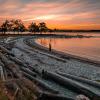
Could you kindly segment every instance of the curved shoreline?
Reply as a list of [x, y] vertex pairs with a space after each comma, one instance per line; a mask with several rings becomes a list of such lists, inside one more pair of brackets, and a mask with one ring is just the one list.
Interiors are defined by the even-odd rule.
[[[31, 37], [31, 38], [25, 39], [25, 41], [24, 41], [26, 44], [28, 44], [29, 46], [31, 46], [31, 47], [35, 47], [36, 49], [42, 50], [42, 51], [56, 55], [64, 59], [70, 59], [71, 58], [71, 59], [75, 59], [81, 61], [81, 62], [85, 62], [85, 63], [92, 64], [92, 65], [96, 65], [97, 67], [100, 67], [100, 62], [99, 61], [96, 61], [91, 59], [85, 58], [84, 57], [76, 56], [76, 55], [72, 55], [72, 54], [64, 53], [65, 52], [58, 51], [53, 49], [53, 48], [51, 52], [49, 51], [49, 49], [37, 43], [37, 44], [35, 40], [32, 40], [33, 38]], [[37, 38], [43, 38], [43, 36], [42, 37], [40, 36], [40, 37], [37, 37]], [[35, 37], [36, 38], [36, 37]], [[29, 40], [28, 40], [29, 39]]]

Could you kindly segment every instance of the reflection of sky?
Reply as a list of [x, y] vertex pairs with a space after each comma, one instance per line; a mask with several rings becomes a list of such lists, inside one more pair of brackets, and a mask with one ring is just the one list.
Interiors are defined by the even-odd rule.
[[[78, 29], [82, 29], [80, 28], [87, 29], [100, 29], [100, 0], [0, 0], [0, 22], [5, 19], [12, 18], [18, 18], [24, 20], [25, 23], [35, 20], [38, 21], [45, 21], [48, 25], [50, 27], [55, 28], [53, 27], [61, 28]], [[52, 24], [53, 22], [53, 26]]]
[[81, 38], [83, 39], [77, 38], [72, 38], [70, 39], [38, 39], [37, 42], [49, 48], [49, 43], [51, 43], [52, 50], [53, 49], [54, 49], [58, 51], [60, 51], [71, 54], [80, 56], [88, 58], [95, 60], [100, 61], [100, 46], [99, 48], [100, 42], [97, 41], [100, 41], [100, 38]]

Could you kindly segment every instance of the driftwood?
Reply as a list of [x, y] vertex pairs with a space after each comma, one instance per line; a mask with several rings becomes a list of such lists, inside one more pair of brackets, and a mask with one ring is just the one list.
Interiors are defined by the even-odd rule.
[[5, 66], [6, 67], [13, 72], [16, 77], [21, 77], [21, 75], [20, 71], [19, 66], [18, 66], [13, 62], [9, 60], [8, 59], [8, 58], [3, 55], [4, 54], [0, 53], [0, 58], [4, 64]]
[[73, 100], [75, 99], [68, 97], [70, 98], [60, 95], [54, 94], [43, 92], [42, 92], [40, 96], [39, 96], [37, 100]]
[[39, 69], [32, 67], [34, 66], [29, 66], [28, 68], [32, 70], [34, 72], [40, 75], [41, 75], [42, 72], [38, 70]]
[[23, 75], [35, 83], [42, 88], [53, 93], [54, 93], [58, 94], [59, 92], [57, 90], [53, 89], [47, 84], [41, 80], [33, 77], [30, 75], [24, 72], [21, 73], [25, 74]]
[[4, 65], [1, 61], [0, 59], [0, 68], [1, 78], [4, 82], [5, 79], [4, 70]]
[[[51, 54], [45, 53], [38, 50], [34, 50], [34, 51], [43, 55], [45, 55], [51, 58], [53, 58], [59, 61], [66, 62], [66, 60], [64, 59]], [[25, 53], [30, 53], [30, 52], [24, 49], [18, 47], [16, 47], [22, 51], [27, 52]]]
[[31, 91], [38, 97], [42, 91], [38, 88], [40, 87], [36, 87], [38, 86], [32, 82], [28, 79], [27, 78], [23, 78], [19, 80], [16, 80], [16, 83], [20, 84], [18, 83], [22, 84], [21, 85], [26, 87]]
[[[18, 80], [17, 83], [19, 83], [24, 86], [28, 88], [30, 90], [37, 96], [37, 100], [74, 100], [74, 99], [69, 97], [69, 98], [61, 95], [59, 94], [54, 94], [47, 92], [42, 91], [34, 84], [33, 86], [33, 82], [32, 84], [29, 80], [25, 79], [20, 79], [22, 80]], [[24, 84], [23, 85], [23, 83], [24, 83]]]
[[0, 59], [0, 64], [3, 68], [4, 66], [4, 65]]
[[14, 57], [10, 55], [9, 54], [9, 58], [18, 64], [22, 66], [27, 68], [27, 65], [21, 61], [21, 60], [16, 57]]
[[21, 70], [25, 72], [30, 74], [32, 76], [36, 77], [37, 76], [36, 73], [33, 72], [27, 68], [23, 68], [22, 66]]
[[5, 79], [4, 70], [3, 72], [3, 68], [4, 67], [0, 66], [0, 72], [1, 76], [0, 74], [2, 80], [4, 81]]
[[0, 50], [1, 50], [6, 53], [10, 55], [14, 56], [13, 53], [8, 50], [4, 47], [0, 45]]
[[34, 51], [43, 55], [45, 55], [51, 58], [53, 58], [59, 61], [65, 62], [66, 64], [66, 60], [64, 59], [51, 54], [45, 53], [40, 51], [36, 51], [36, 50]]
[[[46, 72], [43, 73], [43, 77], [54, 80], [55, 81], [62, 85], [67, 87], [67, 88], [71, 89], [76, 92], [81, 93], [91, 98], [98, 97], [96, 98], [100, 98], [100, 93], [96, 92], [97, 91], [92, 91], [90, 88], [83, 85], [78, 82], [76, 82], [72, 80], [61, 76], [61, 75], [51, 72], [44, 71]], [[94, 100], [95, 100], [95, 99], [94, 98]]]
[[28, 100], [29, 96], [31, 99], [29, 100], [34, 100], [34, 97], [36, 97], [34, 93], [35, 92], [33, 92], [25, 86], [23, 82], [25, 81], [21, 82], [22, 80], [19, 81], [16, 81], [17, 84], [20, 88], [20, 90], [23, 96], [24, 96], [22, 100], [25, 98], [27, 99], [25, 100]]
[[83, 78], [75, 76], [69, 74], [58, 72], [57, 71], [58, 74], [71, 79], [74, 80], [84, 83], [91, 85], [97, 88], [100, 88], [100, 83], [98, 83], [94, 81]]

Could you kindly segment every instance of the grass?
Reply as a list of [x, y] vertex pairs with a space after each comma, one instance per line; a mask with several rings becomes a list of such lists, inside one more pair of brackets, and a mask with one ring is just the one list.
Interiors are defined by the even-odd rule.
[[4, 93], [4, 89], [2, 84], [0, 82], [0, 100], [9, 100], [7, 95]]

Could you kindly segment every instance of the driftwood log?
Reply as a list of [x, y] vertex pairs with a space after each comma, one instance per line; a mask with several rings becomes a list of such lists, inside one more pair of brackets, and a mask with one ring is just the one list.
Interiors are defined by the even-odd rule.
[[6, 67], [13, 72], [13, 73], [16, 77], [21, 78], [22, 76], [20, 71], [19, 66], [18, 66], [13, 62], [10, 60], [0, 52], [0, 58], [3, 63], [4, 63], [5, 67]]
[[70, 98], [60, 95], [47, 93], [46, 92], [42, 92], [40, 96], [39, 96], [37, 100], [75, 100], [73, 98], [69, 97]]
[[74, 80], [84, 83], [91, 85], [97, 88], [100, 88], [100, 83], [98, 83], [94, 81], [83, 78], [75, 76], [68, 74], [60, 72], [57, 72], [58, 74], [71, 79]]
[[[72, 90], [81, 94], [83, 94], [89, 97], [93, 100], [93, 98], [94, 98], [97, 97], [95, 98], [100, 98], [100, 93], [96, 92], [97, 91], [92, 91], [91, 88], [85, 86], [79, 83], [67, 78], [61, 76], [61, 75], [51, 72], [44, 71], [43, 76], [45, 78], [51, 79], [66, 87]], [[94, 100], [95, 100], [96, 99], [94, 99]]]
[[22, 66], [21, 70], [31, 75], [32, 76], [36, 77], [37, 76], [36, 73], [35, 73], [27, 68], [23, 68]]
[[5, 78], [4, 71], [2, 66], [0, 66], [0, 76], [3, 81], [5, 80]]
[[37, 78], [33, 77], [30, 75], [24, 72], [21, 73], [25, 74], [23, 75], [35, 83], [40, 87], [44, 89], [53, 93], [54, 93], [58, 94], [59, 92], [57, 90], [53, 89], [47, 84], [41, 80]]
[[0, 49], [1, 51], [13, 56], [14, 56], [13, 53], [8, 50], [4, 47], [0, 45]]
[[9, 58], [18, 64], [22, 66], [27, 68], [27, 65], [21, 61], [21, 60], [16, 57], [14, 57], [10, 55], [9, 54]]

